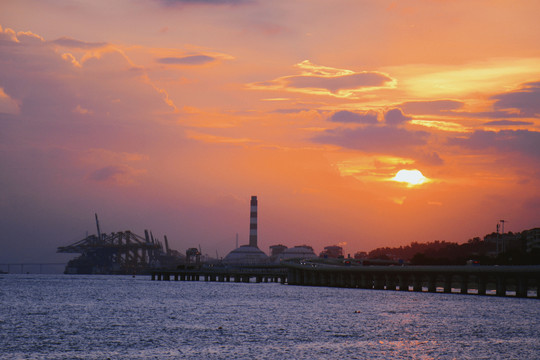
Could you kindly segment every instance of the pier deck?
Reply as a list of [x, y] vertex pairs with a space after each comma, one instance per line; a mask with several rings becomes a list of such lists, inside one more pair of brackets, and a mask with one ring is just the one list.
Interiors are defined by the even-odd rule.
[[208, 281], [231, 282], [242, 282], [246, 283], [253, 282], [259, 283], [264, 282], [275, 282], [286, 283], [288, 270], [282, 267], [256, 268], [244, 267], [246, 268], [214, 268], [192, 269], [166, 270], [156, 270], [151, 272], [152, 280], [157, 280], [168, 281], [172, 280], [179, 281]]
[[540, 298], [540, 266], [347, 266], [322, 264], [318, 262], [303, 261], [282, 263], [281, 267], [209, 268], [202, 269], [162, 270], [151, 271], [152, 280], [199, 281], [240, 282], [278, 282], [291, 285], [338, 287], [384, 290], [450, 293], [507, 296]]
[[417, 291], [452, 293], [457, 288], [461, 294], [471, 294], [486, 295], [493, 293], [498, 296], [531, 297], [539, 297], [540, 273], [540, 266], [342, 266], [305, 262], [287, 264], [288, 270], [287, 284], [294, 285], [329, 286], [384, 290]]

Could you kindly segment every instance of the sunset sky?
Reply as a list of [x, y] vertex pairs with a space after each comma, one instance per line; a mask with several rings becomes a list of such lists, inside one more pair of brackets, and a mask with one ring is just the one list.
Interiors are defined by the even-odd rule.
[[166, 234], [172, 247], [180, 251], [200, 245], [204, 254], [224, 256], [235, 247], [237, 232], [240, 244], [248, 243], [250, 195], [259, 196], [259, 247], [267, 253], [269, 245], [312, 245], [318, 254], [324, 246], [340, 244], [347, 255], [380, 247], [438, 240], [460, 242], [495, 231], [498, 220], [506, 219], [505, 229], [514, 232], [540, 226], [540, 4], [537, 0], [444, 1], [320, 0], [265, 1], [261, 0], [218, 0], [0, 1], [0, 263], [66, 261], [75, 255], [55, 253], [58, 246], [68, 245], [95, 232], [94, 213], [98, 213], [103, 232], [130, 230], [140, 235], [148, 228], [159, 239]]

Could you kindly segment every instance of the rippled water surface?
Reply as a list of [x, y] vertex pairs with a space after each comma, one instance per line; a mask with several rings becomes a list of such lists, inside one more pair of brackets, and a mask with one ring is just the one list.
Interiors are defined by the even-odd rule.
[[270, 283], [159, 282], [140, 276], [0, 275], [0, 356], [4, 359], [326, 359], [540, 359], [540, 301], [536, 299], [503, 298], [453, 294], [409, 293], [371, 290], [292, 286]]

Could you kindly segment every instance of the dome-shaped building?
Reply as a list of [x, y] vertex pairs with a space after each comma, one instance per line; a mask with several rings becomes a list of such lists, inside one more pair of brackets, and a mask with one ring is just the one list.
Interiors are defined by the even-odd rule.
[[269, 258], [264, 252], [257, 248], [247, 245], [243, 245], [232, 251], [223, 259], [223, 264], [236, 265], [246, 265], [259, 264], [267, 262]]
[[301, 246], [296, 246], [292, 248], [289, 248], [285, 250], [275, 258], [278, 263], [283, 260], [294, 259], [302, 259], [317, 258], [317, 256], [314, 252], [313, 247], [306, 245], [299, 245]]

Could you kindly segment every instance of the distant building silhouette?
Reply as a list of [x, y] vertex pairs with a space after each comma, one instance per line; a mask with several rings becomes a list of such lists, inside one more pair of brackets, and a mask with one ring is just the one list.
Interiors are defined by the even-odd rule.
[[288, 249], [288, 247], [284, 245], [280, 244], [276, 245], [269, 246], [271, 258], [272, 257], [276, 257], [283, 252]]
[[341, 246], [333, 245], [331, 246], [326, 246], [322, 252], [320, 253], [320, 257], [325, 258], [342, 258], [343, 256], [343, 250]]
[[532, 228], [534, 229], [526, 230], [526, 251], [529, 253], [535, 250], [540, 252], [540, 228]]

